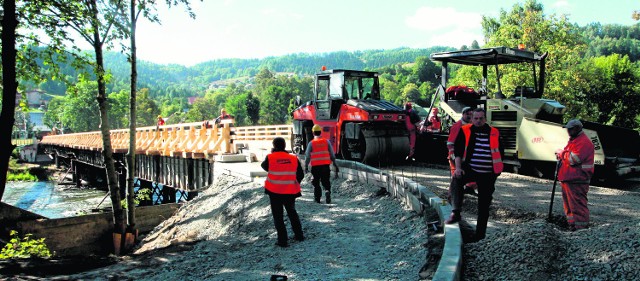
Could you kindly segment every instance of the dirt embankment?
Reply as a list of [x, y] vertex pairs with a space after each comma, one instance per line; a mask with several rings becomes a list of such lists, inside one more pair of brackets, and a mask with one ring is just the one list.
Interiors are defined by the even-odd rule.
[[[126, 258], [116, 265], [71, 276], [58, 276], [57, 279], [109, 280], [269, 280], [272, 275], [284, 275], [293, 280], [417, 280], [419, 271], [425, 262], [427, 234], [424, 219], [409, 210], [402, 207], [398, 201], [386, 196], [376, 196], [378, 188], [355, 182], [339, 179], [333, 181], [332, 204], [318, 204], [313, 201], [313, 193], [308, 174], [302, 184], [303, 196], [297, 200], [296, 206], [301, 218], [306, 240], [301, 243], [291, 239], [289, 248], [281, 248], [275, 245], [276, 237], [267, 196], [263, 192], [262, 184], [228, 176], [219, 177], [214, 186], [183, 206], [178, 212], [146, 237], [133, 257]], [[289, 237], [293, 236], [288, 225]]]

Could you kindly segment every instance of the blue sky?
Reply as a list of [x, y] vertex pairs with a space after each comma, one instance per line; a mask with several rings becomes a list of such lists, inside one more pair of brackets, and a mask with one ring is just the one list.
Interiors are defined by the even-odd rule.
[[[480, 22], [483, 15], [497, 17], [501, 8], [510, 11], [513, 5], [525, 1], [465, 0], [435, 1], [431, 0], [326, 0], [320, 1], [286, 0], [205, 0], [201, 2], [196, 0], [191, 4], [197, 19], [190, 19], [182, 6], [168, 10], [158, 5], [159, 15], [162, 21], [161, 25], [144, 22], [139, 23], [137, 31], [138, 58], [160, 64], [175, 63], [188, 66], [219, 58], [259, 58], [297, 53], [317, 53], [377, 49], [391, 49], [401, 47], [423, 48], [436, 45], [459, 47], [464, 44], [469, 45], [474, 39], [483, 45]], [[640, 10], [640, 2], [629, 0], [539, 0], [544, 6], [545, 15], [567, 15], [570, 21], [582, 26], [592, 22], [628, 25], [637, 23], [631, 18], [632, 10]]]

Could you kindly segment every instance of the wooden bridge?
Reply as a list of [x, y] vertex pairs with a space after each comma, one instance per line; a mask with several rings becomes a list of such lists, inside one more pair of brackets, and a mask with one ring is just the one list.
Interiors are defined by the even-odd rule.
[[[276, 136], [291, 140], [292, 125], [232, 127], [233, 120], [223, 120], [220, 125], [215, 125], [211, 128], [204, 127], [203, 122], [136, 128], [135, 158], [136, 166], [135, 170], [136, 186], [140, 189], [150, 189], [156, 200], [144, 200], [139, 204], [146, 205], [162, 203], [172, 203], [184, 198], [188, 200], [194, 197], [198, 191], [213, 183], [213, 169], [215, 161], [234, 162], [255, 160], [255, 156], [247, 151], [267, 150], [271, 149], [271, 142]], [[100, 131], [91, 132], [45, 136], [40, 144], [53, 159], [57, 166], [67, 166], [75, 184], [80, 185], [82, 181], [87, 181], [90, 185], [106, 189], [106, 171], [103, 154], [102, 135]], [[126, 155], [129, 149], [129, 129], [124, 129], [110, 130], [113, 155], [119, 177], [119, 183], [122, 188], [126, 185]]]

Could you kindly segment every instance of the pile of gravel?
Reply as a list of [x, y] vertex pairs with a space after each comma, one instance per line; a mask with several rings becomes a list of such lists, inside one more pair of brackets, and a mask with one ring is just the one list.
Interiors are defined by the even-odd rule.
[[[403, 207], [399, 201], [387, 196], [378, 196], [379, 187], [341, 179], [332, 179], [333, 192], [332, 204], [315, 204], [309, 174], [302, 182], [303, 196], [296, 200], [296, 207], [300, 216], [306, 240], [301, 243], [291, 239], [289, 248], [281, 248], [275, 245], [276, 235], [268, 199], [261, 184], [226, 175], [220, 175], [213, 186], [179, 209], [177, 213], [159, 226], [143, 240], [135, 256], [128, 258], [116, 265], [74, 276], [67, 276], [63, 278], [131, 280], [269, 280], [272, 275], [288, 276], [288, 280], [416, 280], [427, 255], [426, 243], [428, 238], [424, 218]], [[289, 235], [293, 237], [287, 217], [285, 218]]]
[[548, 223], [539, 219], [500, 228], [482, 241], [464, 246], [466, 253], [464, 280], [640, 280], [640, 258], [638, 254], [640, 247], [640, 222], [634, 222], [596, 226], [591, 228], [574, 232], [558, 229], [556, 225]]

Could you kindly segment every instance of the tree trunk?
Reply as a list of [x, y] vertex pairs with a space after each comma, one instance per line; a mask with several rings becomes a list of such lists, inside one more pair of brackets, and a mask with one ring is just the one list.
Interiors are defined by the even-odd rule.
[[137, 74], [136, 42], [135, 38], [136, 24], [135, 14], [136, 0], [131, 0], [130, 10], [131, 16], [131, 28], [130, 32], [131, 46], [131, 55], [130, 59], [131, 63], [130, 110], [130, 119], [129, 130], [130, 134], [129, 141], [130, 139], [129, 150], [127, 156], [127, 207], [127, 228], [128, 232], [135, 233], [135, 229], [136, 221], [135, 216], [134, 187], [135, 165], [135, 152], [136, 148], [135, 144], [136, 140], [136, 96]]
[[97, 99], [99, 107], [101, 123], [100, 127], [102, 135], [103, 145], [103, 151], [102, 151], [107, 172], [107, 183], [109, 188], [113, 211], [114, 233], [120, 233], [124, 240], [125, 230], [125, 226], [124, 213], [122, 208], [117, 174], [115, 168], [111, 143], [109, 123], [108, 119], [105, 76], [103, 56], [102, 48], [103, 44], [100, 37], [98, 19], [98, 10], [95, 0], [92, 0], [92, 17], [94, 32], [94, 41], [93, 45], [96, 57], [96, 70], [98, 86], [98, 92]]
[[5, 0], [2, 5], [4, 14], [2, 20], [2, 33], [1, 37], [2, 51], [1, 57], [2, 59], [2, 78], [3, 84], [2, 111], [0, 114], [0, 133], [0, 147], [4, 148], [0, 150], [0, 202], [5, 189], [10, 156], [15, 146], [11, 144], [12, 130], [15, 120], [14, 116], [15, 112], [15, 104], [18, 84], [16, 78], [16, 50], [15, 46], [17, 21], [16, 14], [16, 5], [15, 0], [11, 1]]

